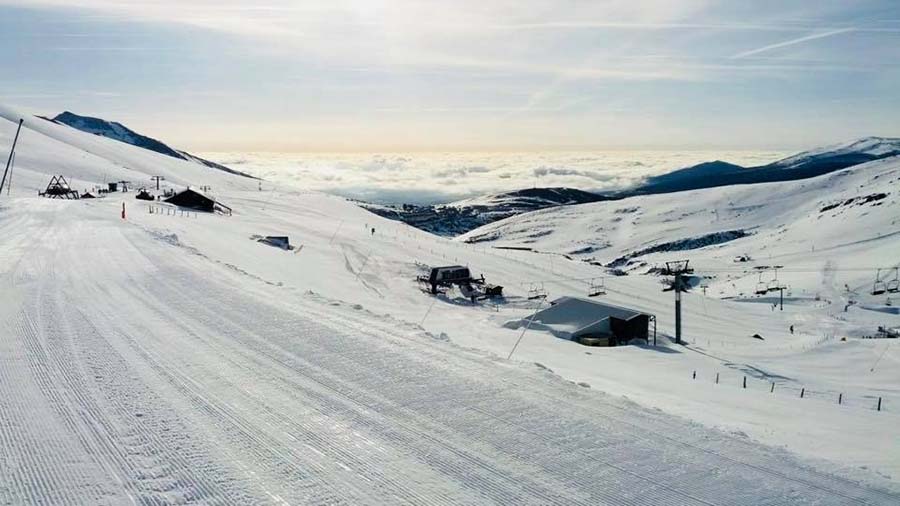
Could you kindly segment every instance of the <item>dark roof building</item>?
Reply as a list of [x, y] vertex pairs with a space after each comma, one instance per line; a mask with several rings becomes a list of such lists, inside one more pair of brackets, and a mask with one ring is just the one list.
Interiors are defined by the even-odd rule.
[[178, 206], [205, 212], [214, 212], [218, 211], [224, 214], [231, 214], [231, 208], [217, 201], [213, 198], [201, 192], [190, 188], [188, 188], [166, 199], [165, 202], [173, 204]]
[[653, 315], [639, 311], [598, 301], [574, 297], [562, 297], [551, 302], [550, 307], [537, 312], [531, 317], [507, 322], [506, 328], [519, 328], [531, 321], [530, 328], [536, 330], [544, 330], [559, 338], [583, 342], [587, 339], [599, 339], [612, 346], [624, 344], [633, 339], [649, 339], [649, 322], [656, 319]]

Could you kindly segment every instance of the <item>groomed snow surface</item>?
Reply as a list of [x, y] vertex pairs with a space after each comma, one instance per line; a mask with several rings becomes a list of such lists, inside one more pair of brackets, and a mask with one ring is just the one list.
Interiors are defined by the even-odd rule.
[[[587, 348], [538, 332], [526, 334], [511, 361], [505, 358], [521, 332], [503, 328], [504, 321], [529, 315], [537, 305], [525, 297], [532, 280], [551, 279], [544, 286], [554, 295], [584, 295], [584, 278], [606, 272], [590, 263], [527, 252], [496, 250], [438, 238], [383, 220], [335, 197], [299, 191], [258, 191], [256, 182], [48, 124], [23, 132], [12, 195], [0, 200], [0, 488], [0, 504], [632, 504], [636, 505], [893, 504], [900, 502], [897, 404], [876, 413], [865, 396], [897, 396], [897, 353], [882, 340], [822, 341], [821, 328], [841, 329], [827, 307], [799, 301], [776, 314], [766, 305], [689, 294], [685, 302], [689, 346], [671, 345], [671, 293], [661, 292], [658, 278], [636, 274], [608, 281], [610, 302], [657, 313], [661, 340], [658, 347]], [[118, 194], [90, 201], [43, 200], [34, 194], [56, 172], [75, 177], [77, 188], [119, 179], [142, 180], [162, 172], [172, 184], [208, 184], [235, 216], [183, 215]], [[422, 264], [463, 263], [508, 288], [505, 304], [472, 306], [456, 294], [432, 299], [412, 281]], [[855, 390], [848, 405], [780, 392], [808, 382], [814, 391], [829, 392], [846, 380]], [[755, 370], [779, 383], [776, 394], [735, 384], [740, 375]], [[297, 250], [285, 251], [250, 240], [253, 235], [289, 235]], [[8, 148], [15, 125], [1, 122], [0, 153]], [[866, 322], [852, 311], [844, 316], [846, 328]], [[791, 338], [786, 326], [802, 319], [807, 327]], [[767, 336], [766, 342], [745, 337], [751, 329]], [[715, 370], [731, 382], [711, 383]], [[874, 372], [868, 372], [878, 353], [883, 357]], [[128, 219], [119, 216], [124, 201]]]

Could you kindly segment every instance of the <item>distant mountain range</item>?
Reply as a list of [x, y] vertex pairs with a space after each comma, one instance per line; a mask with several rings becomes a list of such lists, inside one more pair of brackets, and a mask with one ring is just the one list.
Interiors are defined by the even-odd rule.
[[100, 118], [79, 115], [66, 111], [52, 118], [42, 117], [40, 118], [59, 124], [71, 127], [87, 133], [98, 135], [162, 154], [167, 156], [201, 164], [214, 169], [249, 178], [255, 178], [247, 174], [228, 167], [193, 155], [187, 152], [175, 149], [158, 140], [140, 134], [126, 127], [120, 123], [108, 121]]
[[721, 161], [707, 162], [648, 179], [645, 183], [636, 188], [619, 193], [622, 197], [673, 192], [739, 184], [749, 184], [797, 180], [813, 177], [874, 160], [900, 155], [900, 138], [867, 137], [853, 142], [807, 151], [766, 165], [748, 168]]
[[432, 233], [447, 236], [461, 235], [484, 225], [517, 215], [546, 208], [622, 199], [635, 196], [667, 193], [733, 185], [788, 181], [810, 178], [871, 161], [900, 155], [900, 138], [868, 137], [847, 143], [806, 151], [763, 166], [746, 167], [722, 161], [707, 162], [649, 178], [636, 187], [604, 195], [584, 191], [572, 188], [536, 188], [493, 194], [446, 204], [425, 206], [409, 205], [387, 206], [363, 203], [363, 207], [379, 215], [400, 221]]

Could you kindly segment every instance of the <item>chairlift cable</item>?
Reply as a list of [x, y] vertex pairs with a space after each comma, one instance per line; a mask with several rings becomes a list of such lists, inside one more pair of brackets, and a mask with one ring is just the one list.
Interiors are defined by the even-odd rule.
[[890, 345], [890, 342], [886, 342], [885, 347], [881, 354], [872, 366], [870, 370], [870, 372], [874, 372], [876, 367], [886, 353]]

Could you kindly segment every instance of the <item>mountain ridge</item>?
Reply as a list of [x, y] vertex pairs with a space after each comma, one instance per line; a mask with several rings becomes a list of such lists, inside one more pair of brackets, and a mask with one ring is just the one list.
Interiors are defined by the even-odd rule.
[[119, 122], [111, 121], [95, 117], [78, 115], [69, 111], [65, 111], [52, 118], [38, 116], [42, 119], [79, 130], [83, 132], [101, 136], [178, 159], [201, 164], [207, 167], [227, 172], [236, 175], [256, 179], [255, 177], [248, 174], [171, 147], [159, 140], [137, 133]]
[[745, 167], [720, 161], [706, 162], [649, 178], [644, 184], [632, 189], [619, 192], [622, 197], [656, 194], [742, 184], [790, 181], [814, 177], [868, 162], [900, 155], [900, 138], [878, 137], [870, 136], [839, 144], [831, 145], [802, 152], [765, 165], [750, 167]]
[[403, 222], [420, 229], [442, 236], [453, 236], [462, 234], [489, 223], [528, 212], [559, 206], [611, 200], [616, 198], [573, 188], [559, 187], [522, 189], [486, 195], [438, 205], [419, 205], [405, 204], [390, 206], [367, 203], [359, 204], [364, 208], [383, 217]]

